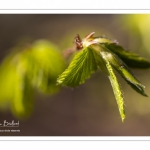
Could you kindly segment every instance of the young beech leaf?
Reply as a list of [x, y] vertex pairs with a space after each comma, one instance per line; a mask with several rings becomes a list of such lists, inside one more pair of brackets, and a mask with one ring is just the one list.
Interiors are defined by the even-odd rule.
[[29, 79], [26, 74], [16, 73], [15, 77], [14, 75], [14, 80], [13, 95], [11, 101], [11, 109], [13, 114], [19, 118], [23, 118], [28, 117], [31, 113], [33, 109], [34, 102], [33, 101], [33, 89], [31, 85], [31, 81], [30, 83]]
[[9, 105], [11, 109], [13, 114], [18, 117], [25, 117], [29, 116], [33, 108], [33, 96], [32, 98], [33, 92], [31, 84], [31, 83], [27, 78], [25, 74], [26, 74], [26, 67], [24, 59], [22, 59], [22, 53], [16, 53], [15, 55], [11, 54], [7, 57], [6, 58], [1, 65], [0, 70], [0, 92], [1, 90], [0, 99], [0, 104], [2, 108], [8, 108]]
[[[147, 96], [144, 90], [145, 86], [141, 84], [139, 80], [134, 77], [134, 76], [125, 64], [125, 62], [124, 64], [122, 60], [121, 62], [121, 59], [111, 52], [109, 52], [109, 56], [108, 59], [113, 66], [121, 75], [134, 90], [136, 90], [136, 91], [144, 96]], [[108, 55], [108, 52], [104, 52], [107, 53]]]
[[62, 57], [55, 46], [49, 42], [45, 40], [35, 41], [31, 46], [18, 51], [13, 52], [6, 57], [0, 66], [0, 92], [1, 90], [0, 99], [0, 106], [2, 109], [11, 108], [13, 114], [17, 117], [21, 118], [26, 117], [30, 115], [33, 109], [33, 95], [34, 93], [33, 88], [37, 88], [38, 90], [43, 92], [47, 94], [52, 94], [59, 90], [61, 88], [60, 87], [56, 85], [56, 81], [59, 74], [62, 73], [65, 67], [65, 63]]
[[149, 61], [146, 59], [142, 57], [141, 57], [138, 55], [129, 51], [123, 49], [123, 47], [115, 43], [105, 43], [104, 45], [111, 51], [115, 53], [117, 55], [130, 67], [134, 68], [138, 68], [143, 69], [150, 68], [150, 61]]
[[65, 63], [57, 48], [52, 44], [49, 42], [45, 40], [41, 40], [34, 42], [30, 50], [29, 48], [30, 53], [29, 53], [27, 58], [28, 62], [28, 72], [30, 72], [30, 75], [33, 85], [39, 89], [39, 91], [40, 91], [47, 94], [53, 94], [57, 92], [60, 88], [60, 87], [56, 85], [56, 82], [58, 75], [62, 73], [65, 68]]
[[66, 86], [74, 87], [79, 85], [80, 84], [84, 83], [86, 79], [88, 79], [91, 75], [92, 73], [96, 71], [98, 67], [97, 64], [97, 59], [95, 58], [95, 54], [96, 55], [94, 51], [88, 47], [86, 49], [85, 47], [82, 51], [78, 52], [72, 61], [69, 66], [59, 77], [57, 81], [58, 84], [62, 84]]
[[120, 74], [127, 82], [131, 87], [139, 93], [143, 95], [143, 96], [147, 96], [144, 90], [145, 86], [140, 83], [134, 76], [123, 61], [116, 55], [112, 52], [107, 49], [107, 48], [102, 45], [91, 45], [92, 49], [95, 49], [101, 53], [99, 54], [101, 54], [105, 55], [105, 59], [110, 62], [110, 63]]
[[116, 99], [120, 114], [122, 121], [123, 123], [125, 118], [125, 113], [124, 104], [123, 95], [118, 81], [116, 76], [110, 63], [108, 59], [106, 58], [108, 57], [106, 53], [102, 52], [101, 53], [102, 57], [105, 63], [107, 69], [109, 73], [109, 76], [108, 76], [112, 86], [114, 94]]
[[93, 36], [94, 32], [93, 32], [88, 35], [81, 41], [78, 34], [75, 39], [77, 49], [81, 51], [77, 53], [67, 69], [59, 76], [58, 81], [57, 79], [58, 84], [62, 84], [66, 86], [69, 86], [74, 87], [82, 83], [84, 83], [87, 78], [89, 78], [92, 73], [97, 70], [98, 67], [102, 69], [108, 76], [112, 86], [114, 93], [122, 120], [123, 122], [125, 118], [124, 102], [123, 99], [123, 95], [118, 81], [113, 69], [117, 70], [119, 74], [123, 77], [132, 88], [144, 96], [147, 96], [144, 90], [144, 85], [141, 84], [133, 75], [128, 68], [125, 63], [132, 67], [141, 68], [146, 68], [150, 67], [150, 62], [147, 60], [141, 57], [136, 54], [125, 51], [121, 46], [117, 45], [117, 42], [109, 40], [109, 39], [102, 37], [94, 38]]
[[95, 41], [101, 44], [102, 45], [103, 45], [111, 51], [117, 55], [130, 67], [134, 68], [138, 68], [143, 69], [150, 68], [150, 61], [148, 61], [148, 60], [144, 58], [139, 56], [139, 55], [132, 52], [126, 50], [115, 41], [113, 41], [107, 38], [101, 37], [96, 37], [98, 38], [94, 38], [93, 41]]

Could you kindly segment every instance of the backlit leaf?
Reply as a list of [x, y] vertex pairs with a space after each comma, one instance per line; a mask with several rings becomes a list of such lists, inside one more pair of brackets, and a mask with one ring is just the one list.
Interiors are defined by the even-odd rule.
[[59, 53], [58, 49], [54, 45], [49, 42], [45, 40], [41, 40], [34, 43], [32, 48], [29, 60], [29, 66], [28, 64], [31, 74], [33, 76], [32, 80], [34, 85], [38, 87], [39, 89], [40, 90], [45, 93], [54, 93], [59, 90], [60, 86], [56, 86], [56, 82], [58, 75], [60, 75], [63, 71], [65, 68], [65, 63], [62, 57]]
[[62, 84], [66, 86], [74, 87], [79, 85], [80, 84], [84, 83], [86, 79], [88, 79], [91, 75], [92, 73], [96, 71], [98, 67], [97, 64], [97, 59], [95, 57], [95, 52], [91, 49], [89, 47], [82, 50], [83, 51], [78, 52], [72, 61], [67, 69], [59, 76], [58, 81], [57, 79], [58, 84]]
[[123, 61], [116, 55], [112, 52], [107, 49], [107, 48], [102, 45], [92, 45], [91, 47], [94, 49], [96, 49], [98, 53], [99, 52], [101, 54], [105, 55], [106, 58], [110, 63], [120, 74], [127, 82], [131, 87], [139, 93], [143, 95], [143, 96], [147, 96], [144, 90], [145, 86], [141, 84], [139, 80], [134, 77], [134, 76]]
[[139, 56], [139, 55], [129, 51], [123, 49], [123, 47], [115, 43], [109, 43], [111, 44], [105, 43], [105, 45], [109, 50], [113, 52], [117, 55], [130, 67], [143, 69], [150, 68], [150, 61], [148, 61], [148, 60], [144, 58]]
[[35, 88], [44, 93], [52, 94], [59, 90], [61, 88], [60, 87], [56, 85], [56, 81], [59, 74], [62, 73], [65, 67], [65, 63], [57, 48], [52, 44], [49, 42], [45, 40], [42, 40], [35, 42], [31, 45], [22, 49], [17, 48], [18, 51], [13, 52], [7, 56], [1, 64], [0, 67], [0, 92], [1, 90], [0, 99], [0, 105], [1, 109], [6, 110], [6, 108], [10, 108], [13, 114], [18, 117], [21, 118], [28, 117], [31, 113], [33, 109], [33, 98], [34, 90]]
[[114, 94], [116, 99], [120, 114], [122, 121], [123, 123], [125, 118], [125, 113], [124, 104], [123, 95], [121, 89], [121, 88], [118, 81], [116, 76], [110, 63], [108, 59], [106, 58], [108, 57], [106, 53], [102, 52], [101, 53], [102, 57], [106, 65], [107, 69], [109, 73], [109, 76], [108, 76], [112, 86]]
[[102, 45], [103, 45], [111, 51], [117, 55], [130, 67], [143, 69], [150, 68], [150, 61], [144, 58], [139, 56], [139, 55], [129, 51], [125, 50], [122, 46], [118, 45], [117, 41], [113, 41], [107, 38], [103, 37], [98, 37], [93, 39], [95, 40], [93, 41], [96, 41], [100, 43]]

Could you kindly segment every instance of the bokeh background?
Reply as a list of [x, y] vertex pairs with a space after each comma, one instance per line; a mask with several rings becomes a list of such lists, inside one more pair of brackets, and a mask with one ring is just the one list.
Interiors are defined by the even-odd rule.
[[[20, 133], [0, 133], [0, 135], [7, 136], [15, 135], [18, 136], [150, 136], [150, 99], [142, 96], [136, 92], [118, 75], [121, 86], [124, 92], [126, 115], [125, 123], [122, 124], [117, 105], [108, 77], [100, 71], [97, 71], [91, 78], [86, 81], [86, 83], [74, 89], [66, 88], [62, 88], [61, 91], [54, 95], [50, 96], [46, 96], [36, 92], [34, 110], [30, 117], [24, 120], [20, 119]], [[0, 14], [0, 62], [10, 53], [12, 48], [21, 42], [26, 42], [29, 38], [33, 41], [41, 39], [47, 39], [54, 43], [62, 50], [63, 50], [72, 46], [75, 35], [78, 33], [82, 38], [91, 32], [96, 31], [95, 36], [105, 36], [111, 39], [116, 39], [124, 48], [132, 51], [150, 60], [150, 30], [149, 26], [150, 22], [150, 15], [143, 14], [143, 15], [138, 14], [134, 15], [130, 14], [71, 14], [43, 14], [45, 15], [37, 14]], [[137, 78], [146, 86], [146, 92], [150, 97], [150, 69], [144, 70], [132, 69], [132, 71]], [[19, 118], [15, 118], [9, 111], [6, 112], [0, 111], [0, 124], [5, 120], [10, 121], [14, 120], [17, 122]]]

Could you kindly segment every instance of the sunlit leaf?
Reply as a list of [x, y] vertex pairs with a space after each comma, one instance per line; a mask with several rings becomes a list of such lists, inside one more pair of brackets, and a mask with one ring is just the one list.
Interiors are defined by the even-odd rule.
[[144, 58], [139, 56], [139, 55], [132, 52], [124, 49], [122, 46], [118, 45], [118, 42], [117, 41], [113, 41], [107, 38], [103, 37], [96, 37], [98, 38], [94, 38], [93, 40], [98, 42], [102, 45], [103, 45], [111, 51], [117, 55], [130, 67], [143, 69], [150, 68], [150, 61]]
[[11, 53], [3, 62], [0, 68], [0, 87], [1, 91], [0, 98], [0, 105], [2, 109], [8, 108], [10, 106], [12, 111], [16, 117], [23, 117], [28, 116], [31, 112], [33, 105], [33, 98], [29, 98], [33, 96], [33, 91], [30, 84], [27, 87], [27, 84], [29, 84], [29, 80], [26, 80], [25, 76], [24, 75], [26, 72], [26, 67], [24, 62], [22, 59], [22, 54], [18, 52], [19, 53]]
[[141, 84], [139, 80], [134, 77], [134, 76], [123, 61], [116, 55], [112, 52], [107, 49], [107, 48], [102, 45], [92, 45], [91, 47], [101, 54], [104, 54], [106, 58], [110, 63], [120, 74], [127, 82], [131, 87], [139, 93], [143, 95], [143, 96], [147, 96], [147, 95], [144, 90], [145, 86]]
[[24, 47], [24, 48], [17, 51], [13, 52], [6, 57], [2, 63], [0, 67], [0, 92], [1, 90], [0, 99], [0, 105], [1, 109], [11, 108], [13, 114], [18, 117], [21, 118], [28, 117], [31, 113], [32, 112], [34, 103], [33, 102], [33, 98], [34, 90], [35, 88], [45, 93], [52, 94], [59, 90], [61, 88], [60, 87], [56, 85], [56, 80], [59, 74], [64, 70], [65, 64], [65, 63], [57, 48], [49, 42], [44, 40], [40, 40], [40, 41], [35, 42], [29, 47]]
[[123, 122], [124, 122], [125, 116], [124, 102], [123, 97], [122, 91], [116, 76], [112, 67], [111, 64], [109, 57], [110, 57], [110, 54], [107, 53], [107, 50], [100, 45], [97, 44], [91, 45], [90, 46], [93, 51], [96, 51], [97, 55], [102, 58], [104, 63], [102, 64], [103, 63], [99, 63], [99, 66], [104, 68], [104, 64], [107, 69], [107, 73], [112, 86], [113, 90], [117, 103], [119, 111], [122, 121]]
[[146, 59], [134, 53], [123, 49], [123, 47], [115, 43], [109, 43], [111, 44], [105, 43], [105, 45], [106, 47], [117, 55], [130, 67], [143, 69], [150, 68], [150, 61], [149, 61]]
[[120, 114], [122, 121], [123, 123], [125, 118], [125, 113], [124, 104], [123, 95], [121, 89], [121, 88], [118, 81], [116, 76], [110, 63], [108, 59], [106, 58], [108, 57], [106, 53], [102, 52], [101, 53], [102, 57], [106, 65], [107, 69], [109, 73], [109, 76], [108, 76], [112, 86], [114, 94], [116, 99]]
[[85, 80], [91, 76], [91, 74], [99, 68], [108, 75], [110, 81], [113, 89], [114, 93], [118, 106], [122, 121], [124, 121], [125, 117], [124, 103], [123, 96], [119, 83], [113, 69], [117, 70], [119, 74], [123, 77], [130, 86], [139, 93], [143, 95], [143, 96], [147, 96], [144, 90], [145, 87], [134, 76], [128, 68], [127, 65], [129, 65], [129, 67], [142, 68], [149, 68], [150, 66], [150, 62], [144, 58], [141, 57], [136, 54], [130, 52], [125, 50], [120, 46], [119, 46], [117, 41], [113, 41], [107, 38], [103, 37], [93, 37], [94, 33], [95, 32], [93, 32], [88, 35], [81, 41], [78, 35], [77, 36], [75, 40], [77, 45], [77, 48], [81, 50], [80, 51], [79, 53], [75, 55], [74, 59], [71, 62], [68, 68], [59, 76], [58, 81], [57, 79], [58, 84], [62, 84], [62, 85], [74, 87], [80, 84], [85, 82]]
[[33, 84], [39, 88], [39, 90], [40, 90], [45, 93], [54, 93], [59, 90], [60, 86], [56, 86], [56, 82], [58, 75], [62, 73], [65, 67], [65, 63], [62, 57], [59, 53], [57, 47], [56, 47], [49, 42], [45, 40], [41, 40], [34, 43], [32, 49], [30, 50], [31, 52], [29, 57], [28, 58], [29, 63], [28, 66], [29, 66], [28, 69], [30, 73], [30, 76], [32, 76], [32, 80]]
[[80, 84], [84, 83], [86, 79], [88, 79], [91, 75], [92, 73], [96, 71], [98, 67], [97, 64], [97, 59], [95, 57], [95, 53], [92, 49], [88, 48], [86, 48], [79, 52], [78, 52], [72, 61], [67, 69], [59, 76], [58, 81], [57, 79], [58, 84], [62, 84], [66, 86], [69, 86], [74, 87], [79, 85]]

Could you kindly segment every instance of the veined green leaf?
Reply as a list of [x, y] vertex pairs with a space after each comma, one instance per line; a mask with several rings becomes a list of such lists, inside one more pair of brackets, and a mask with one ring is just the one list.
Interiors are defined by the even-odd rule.
[[117, 103], [119, 110], [122, 121], [123, 123], [125, 118], [125, 113], [124, 104], [123, 95], [118, 81], [116, 76], [110, 63], [108, 59], [106, 58], [108, 57], [106, 53], [102, 52], [101, 53], [102, 57], [106, 65], [106, 67], [109, 73], [109, 79], [111, 83], [113, 90]]
[[121, 46], [119, 45], [115, 42], [107, 38], [103, 37], [96, 37], [98, 38], [94, 38], [94, 42], [95, 41], [103, 45], [111, 51], [117, 55], [130, 67], [143, 69], [150, 68], [150, 61], [144, 58], [139, 56], [139, 55], [132, 52], [126, 50]]
[[86, 79], [88, 79], [91, 75], [92, 73], [96, 71], [98, 67], [97, 64], [97, 59], [95, 57], [95, 52], [90, 48], [88, 47], [84, 49], [77, 53], [67, 69], [60, 75], [57, 81], [58, 84], [61, 84], [67, 86], [74, 87], [79, 85], [80, 84], [84, 83]]
[[108, 58], [110, 62], [114, 67], [121, 75], [134, 90], [136, 90], [136, 91], [144, 96], [148, 96], [147, 95], [144, 90], [145, 86], [141, 84], [139, 80], [135, 78], [135, 77], [128, 68], [115, 54], [109, 53], [109, 57]]
[[150, 68], [150, 61], [149, 61], [146, 59], [142, 57], [141, 57], [138, 55], [129, 51], [123, 49], [123, 47], [115, 43], [105, 43], [104, 45], [111, 51], [117, 55], [130, 67], [143, 69]]
[[144, 90], [145, 87], [138, 81], [131, 72], [122, 60], [115, 54], [102, 45], [92, 45], [92, 48], [96, 50], [101, 54], [105, 55], [107, 60], [111, 63], [111, 64], [120, 74], [127, 82], [131, 87], [139, 93], [143, 95], [143, 96], [147, 96]]

